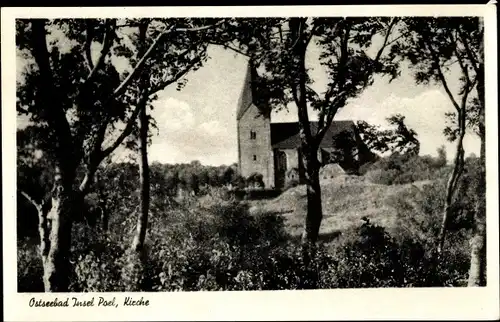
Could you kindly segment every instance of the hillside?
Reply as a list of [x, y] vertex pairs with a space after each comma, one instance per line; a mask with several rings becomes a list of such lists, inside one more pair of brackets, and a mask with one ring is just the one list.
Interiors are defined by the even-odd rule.
[[[433, 181], [421, 181], [410, 184], [396, 185], [386, 185], [370, 183], [365, 177], [360, 176], [340, 175], [333, 179], [325, 180], [321, 183], [322, 193], [323, 217], [320, 232], [320, 239], [326, 242], [336, 237], [342, 231], [360, 225], [363, 217], [369, 218], [372, 223], [385, 227], [388, 231], [404, 229], [413, 218], [401, 213], [401, 204], [398, 208], [397, 202], [403, 200], [411, 208], [411, 213], [415, 214], [423, 212], [408, 196], [419, 200], [423, 190]], [[292, 236], [300, 236], [306, 212], [307, 199], [305, 185], [300, 185], [286, 191], [277, 198], [267, 200], [251, 201], [251, 212], [271, 212], [283, 216], [287, 230]]]

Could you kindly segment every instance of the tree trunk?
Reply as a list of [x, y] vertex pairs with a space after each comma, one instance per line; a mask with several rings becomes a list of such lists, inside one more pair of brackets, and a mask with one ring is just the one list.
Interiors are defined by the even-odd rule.
[[[307, 211], [302, 240], [304, 246], [305, 253], [309, 254], [308, 250], [312, 250], [318, 238], [322, 217], [321, 191], [319, 179], [319, 172], [320, 164], [318, 158], [318, 153], [320, 138], [312, 136], [307, 107], [307, 70], [305, 64], [306, 51], [311, 38], [304, 33], [304, 27], [306, 22], [306, 18], [290, 18], [289, 25], [291, 36], [295, 40], [291, 48], [292, 56], [291, 62], [293, 66], [297, 68], [297, 73], [296, 78], [292, 79], [290, 83], [294, 100], [297, 107], [299, 130], [299, 136], [301, 140], [301, 147], [307, 191]], [[311, 258], [308, 254], [306, 258]]]
[[484, 103], [484, 84], [480, 80], [478, 88], [478, 93], [481, 103], [482, 111], [480, 111], [479, 128], [479, 134], [481, 142], [480, 157], [481, 166], [480, 177], [477, 184], [477, 193], [478, 199], [476, 202], [474, 220], [475, 221], [474, 234], [470, 242], [471, 250], [470, 269], [469, 271], [468, 286], [486, 286], [486, 195], [486, 176], [485, 153], [486, 146], [485, 143], [485, 126]]
[[322, 213], [321, 190], [319, 176], [319, 170], [320, 164], [317, 158], [317, 149], [312, 149], [311, 146], [303, 148], [305, 152], [304, 156], [305, 175], [307, 191], [307, 211], [304, 230], [302, 237], [302, 242], [305, 244], [315, 244], [319, 235], [319, 231], [322, 219]]
[[469, 271], [468, 286], [486, 286], [486, 232], [485, 199], [483, 194], [476, 203], [475, 210], [475, 214], [474, 218], [475, 222], [474, 234], [470, 242], [471, 250], [470, 268]]
[[486, 189], [486, 177], [484, 151], [483, 144], [484, 146], [484, 136], [481, 139], [481, 168], [480, 177], [477, 184], [477, 192], [478, 200], [476, 201], [474, 219], [475, 223], [474, 234], [470, 242], [471, 250], [470, 269], [469, 271], [468, 286], [486, 286], [486, 246], [486, 195], [485, 197]]
[[457, 139], [456, 154], [454, 160], [453, 169], [451, 174], [447, 183], [445, 203], [444, 207], [442, 220], [440, 230], [437, 241], [437, 245], [436, 254], [439, 258], [442, 254], [443, 250], [450, 218], [451, 214], [451, 208], [453, 204], [453, 199], [457, 186], [458, 181], [462, 173], [464, 164], [464, 157], [463, 140], [465, 133], [465, 123], [459, 120], [460, 126], [460, 132], [458, 140]]
[[[52, 194], [50, 203], [44, 205], [39, 208], [40, 253], [42, 258], [43, 268], [43, 277], [44, 287], [46, 292], [67, 292], [69, 288], [69, 278], [71, 271], [71, 266], [69, 260], [71, 245], [71, 236], [73, 211], [77, 209], [81, 209], [83, 199], [79, 193], [72, 190], [71, 181], [73, 180], [66, 178], [63, 181], [61, 176], [57, 173]], [[67, 175], [70, 179], [72, 175]]]
[[148, 119], [146, 109], [146, 100], [142, 100], [142, 105], [140, 115], [140, 168], [140, 177], [141, 193], [140, 204], [141, 202], [140, 212], [137, 221], [137, 229], [132, 246], [132, 249], [138, 252], [143, 249], [147, 229], [150, 195], [150, 185], [149, 170], [147, 150], [148, 138]]

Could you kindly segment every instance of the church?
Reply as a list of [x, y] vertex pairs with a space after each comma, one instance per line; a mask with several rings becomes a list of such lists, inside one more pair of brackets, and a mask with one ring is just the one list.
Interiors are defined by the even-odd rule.
[[[271, 110], [268, 104], [259, 99], [255, 84], [255, 80], [258, 76], [256, 69], [249, 64], [244, 81], [244, 85], [238, 102], [237, 115], [238, 165], [240, 174], [245, 178], [254, 173], [262, 174], [265, 188], [282, 189], [288, 180], [297, 180], [303, 182], [304, 172], [300, 148], [299, 126], [298, 122], [276, 123], [271, 123]], [[353, 121], [333, 121], [326, 133], [320, 145], [318, 152], [318, 159], [322, 165], [336, 162], [346, 171], [355, 173], [361, 165], [372, 160], [374, 155], [363, 142]], [[310, 122], [311, 130], [315, 133], [318, 123]], [[331, 157], [340, 151], [343, 157], [338, 160]]]

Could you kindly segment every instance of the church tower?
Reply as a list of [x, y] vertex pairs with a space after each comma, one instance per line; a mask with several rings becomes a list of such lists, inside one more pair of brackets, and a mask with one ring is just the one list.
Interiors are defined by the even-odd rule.
[[268, 105], [260, 100], [256, 88], [256, 83], [258, 75], [256, 69], [251, 62], [249, 62], [245, 77], [242, 91], [239, 99], [236, 117], [237, 117], [238, 155], [238, 162], [240, 174], [245, 178], [254, 173], [262, 174], [264, 183], [266, 188], [274, 187], [274, 168], [271, 144], [271, 130], [270, 109]]

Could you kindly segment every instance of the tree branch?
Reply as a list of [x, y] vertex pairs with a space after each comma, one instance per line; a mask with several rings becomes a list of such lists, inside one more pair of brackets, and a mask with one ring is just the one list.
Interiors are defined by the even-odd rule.
[[344, 86], [345, 80], [345, 70], [348, 58], [348, 45], [351, 26], [352, 25], [348, 24], [345, 31], [344, 37], [341, 39], [340, 50], [341, 51], [338, 64], [339, 72], [336, 79], [334, 84], [331, 86], [325, 95], [324, 104], [324, 108], [328, 107], [331, 103], [330, 101], [335, 93], [335, 88], [338, 86], [340, 90]]
[[174, 32], [195, 32], [209, 29], [221, 24], [224, 21], [220, 21], [213, 25], [199, 27], [193, 28], [171, 28], [159, 34], [144, 54], [137, 63], [131, 72], [113, 92], [111, 96], [107, 99], [109, 100], [114, 98], [122, 94], [135, 75], [141, 70], [146, 60], [147, 60], [162, 38], [167, 35]]
[[39, 211], [41, 211], [43, 205], [37, 202], [30, 196], [25, 192], [21, 190], [17, 190]]
[[450, 90], [447, 82], [440, 65], [440, 61], [438, 56], [431, 44], [426, 37], [426, 35], [423, 35], [424, 42], [428, 48], [431, 53], [432, 58], [436, 69], [438, 73], [438, 77], [440, 80], [443, 86], [453, 105], [458, 112], [460, 112], [460, 107], [454, 97]]
[[34, 19], [32, 22], [32, 53], [38, 66], [41, 78], [41, 90], [39, 95], [42, 97], [42, 106], [47, 111], [48, 121], [54, 129], [59, 140], [63, 145], [58, 151], [58, 157], [64, 157], [64, 154], [74, 148], [72, 145], [72, 135], [70, 127], [64, 111], [57, 98], [58, 92], [54, 85], [53, 72], [50, 63], [50, 57], [47, 46], [45, 23], [46, 19]]
[[312, 96], [313, 94], [315, 98], [318, 99], [320, 98], [320, 95], [310, 86], [306, 85], [306, 88], [311, 94], [312, 92]]
[[393, 17], [390, 22], [388, 27], [387, 30], [382, 47], [379, 50], [374, 60], [375, 62], [376, 63], [377, 63], [381, 56], [384, 50], [388, 44], [388, 39], [392, 31], [392, 29], [396, 24], [398, 20], [398, 18], [397, 17]]
[[[192, 32], [204, 30], [215, 27], [223, 22], [221, 21], [213, 25], [194, 28], [172, 28], [159, 34], [143, 55], [132, 71], [113, 92], [105, 101], [101, 106], [106, 106], [111, 100], [123, 93], [135, 75], [137, 75], [141, 70], [144, 64], [158, 44], [162, 37], [173, 32]], [[96, 147], [98, 150], [93, 151], [96, 155], [96, 159], [101, 160], [105, 158], [115, 150], [131, 132], [133, 128], [133, 124], [140, 110], [136, 107], [131, 116], [124, 130], [114, 143], [103, 151], [101, 146], [109, 122], [105, 120], [99, 130], [98, 134], [98, 138], [96, 141]]]
[[[466, 81], [466, 83], [464, 87], [464, 92], [462, 97], [461, 108], [465, 111], [468, 96], [470, 92], [471, 92], [477, 81], [477, 73], [474, 80], [471, 80], [468, 69], [468, 66], [464, 63], [463, 58], [459, 52], [457, 48], [458, 43], [458, 39], [453, 38], [453, 35], [451, 40], [455, 42], [454, 51], [458, 62]], [[465, 122], [465, 116], [463, 121]]]
[[[323, 126], [320, 128], [319, 124], [318, 127], [318, 131], [315, 138], [318, 144], [321, 142], [328, 128], [330, 127], [334, 117], [339, 109], [343, 104], [341, 104], [345, 99], [345, 95], [347, 94], [347, 90], [345, 88], [344, 90], [337, 94], [336, 97], [333, 101], [328, 109], [326, 116], [326, 122], [324, 122]], [[324, 120], [324, 115], [323, 118]]]
[[221, 46], [225, 49], [228, 49], [233, 51], [246, 57], [251, 57], [249, 54], [242, 51], [230, 45], [226, 44], [223, 43], [223, 44], [213, 41], [209, 41], [206, 43], [214, 45]]
[[318, 27], [318, 25], [315, 20], [315, 23], [314, 21], [313, 25], [309, 34], [309, 35], [306, 40], [305, 45], [307, 47], [311, 40], [314, 35], [314, 33]]
[[[89, 82], [96, 74], [102, 66], [114, 40], [113, 34], [115, 31], [116, 20], [112, 20], [106, 19], [105, 28], [105, 32], [103, 40], [103, 45], [96, 63], [93, 67], [87, 78], [85, 82]], [[88, 49], [88, 55], [87, 59], [89, 60], [90, 66], [92, 66], [92, 60], [90, 54], [90, 44], [86, 45], [86, 49]]]
[[155, 88], [150, 90], [149, 93], [148, 97], [164, 89], [168, 86], [177, 81], [184, 76], [191, 70], [194, 65], [201, 61], [201, 59], [198, 55], [197, 57], [190, 61], [189, 65], [185, 68], [177, 73], [169, 80], [164, 82], [159, 86]]
[[138, 104], [133, 111], [127, 123], [125, 128], [118, 137], [109, 147], [104, 149], [101, 155], [103, 159], [110, 155], [124, 140], [132, 131], [135, 121], [136, 120], [141, 108], [139, 104]]
[[[344, 36], [341, 41], [341, 53], [339, 61], [339, 69], [340, 71], [334, 84], [330, 88], [330, 89], [325, 95], [324, 105], [322, 109], [327, 109], [326, 113], [320, 113], [320, 116], [318, 124], [318, 130], [315, 139], [318, 143], [320, 143], [329, 127], [330, 127], [334, 117], [341, 106], [341, 103], [345, 101], [345, 96], [350, 88], [345, 88], [345, 71], [348, 54], [348, 45], [350, 30], [350, 25], [348, 25], [345, 32]], [[373, 62], [378, 62], [384, 50], [388, 44], [388, 39], [392, 31], [398, 20], [398, 18], [392, 18], [387, 29], [383, 43], [376, 56]], [[330, 101], [335, 93], [335, 88], [339, 86], [339, 92], [335, 95], [335, 99], [331, 102]]]
[[86, 63], [90, 73], [91, 73], [94, 68], [93, 62], [92, 61], [91, 50], [91, 46], [93, 38], [94, 31], [93, 29], [94, 27], [91, 19], [87, 19], [86, 22], [86, 32], [85, 51], [85, 55]]
[[295, 32], [297, 39], [291, 50], [295, 52], [294, 54], [298, 60], [298, 78], [298, 84], [294, 84], [294, 80], [291, 81], [292, 94], [297, 107], [298, 112], [300, 135], [302, 143], [306, 142], [309, 146], [313, 144], [313, 139], [311, 133], [309, 118], [307, 109], [306, 86], [306, 77], [305, 56], [307, 45], [305, 42], [300, 45], [300, 47], [296, 47], [300, 39], [303, 35], [303, 30], [301, 27], [301, 22], [299, 21], [298, 25], [293, 27], [299, 29]]
[[479, 64], [478, 60], [476, 56], [472, 51], [467, 40], [467, 38], [464, 34], [463, 30], [459, 29], [459, 36], [464, 47], [466, 51], [468, 57], [477, 75], [478, 74], [480, 73], [479, 68]]
[[396, 37], [397, 38], [392, 39], [386, 43], [386, 47], [389, 46], [397, 41], [402, 38], [407, 36], [411, 34], [413, 32], [410, 30], [408, 31], [407, 31], [403, 33]]

